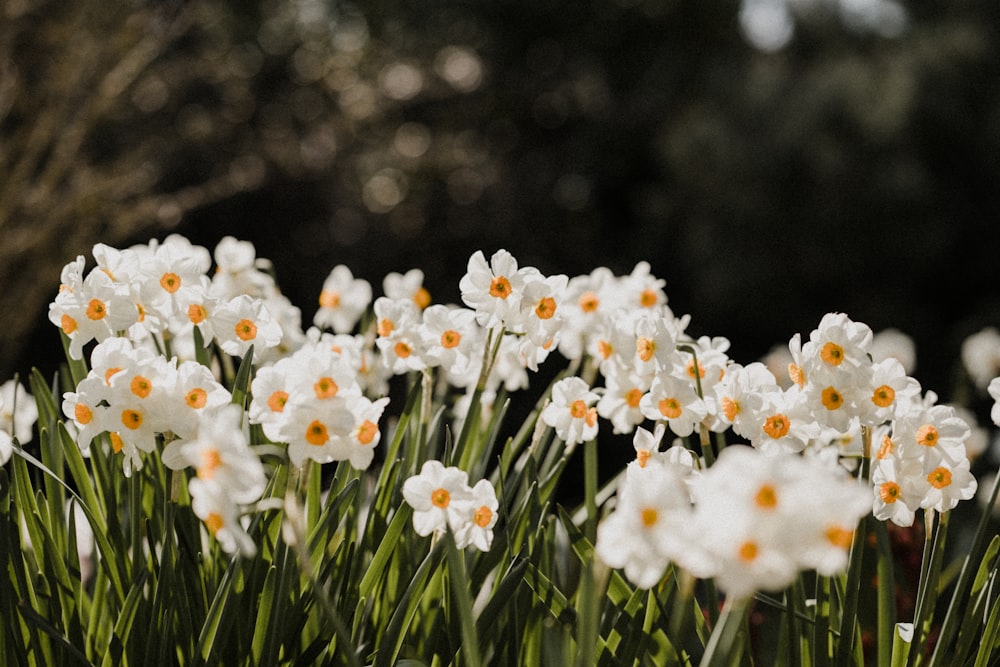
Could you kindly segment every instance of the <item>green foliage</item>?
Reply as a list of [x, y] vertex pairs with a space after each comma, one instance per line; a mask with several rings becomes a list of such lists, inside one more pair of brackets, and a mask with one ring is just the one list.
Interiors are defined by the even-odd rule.
[[[10, 465], [0, 469], [0, 553], [6, 554], [0, 579], [0, 654], [5, 665], [524, 665], [738, 665], [756, 661], [787, 665], [855, 665], [870, 659], [881, 665], [992, 664], [1000, 649], [1000, 596], [997, 592], [999, 537], [988, 539], [989, 517], [982, 518], [971, 549], [949, 566], [945, 544], [948, 515], [927, 514], [927, 540], [912, 636], [897, 624], [891, 585], [882, 585], [872, 595], [862, 581], [872, 569], [887, 582], [895, 578], [886, 526], [865, 521], [846, 573], [831, 578], [806, 573], [781, 596], [720, 602], [713, 585], [673, 568], [650, 590], [638, 588], [595, 558], [595, 528], [617, 481], [597, 488], [597, 443], [584, 443], [586, 497], [577, 509], [561, 506], [556, 492], [572, 452], [537, 419], [547, 400], [544, 395], [512, 436], [504, 437], [505, 398], [487, 419], [469, 420], [453, 443], [429, 382], [413, 381], [380, 463], [363, 472], [342, 463], [291, 468], [279, 454], [268, 454], [273, 475], [246, 528], [259, 549], [254, 557], [226, 554], [191, 510], [186, 473], [167, 469], [155, 456], [125, 479], [103, 435], [84, 453], [59, 414], [59, 396], [76, 385], [59, 376], [48, 382], [37, 372], [30, 381], [39, 410], [37, 450], [16, 446]], [[412, 530], [413, 509], [401, 499], [403, 482], [424, 460], [440, 455], [463, 462], [498, 486], [499, 520], [491, 550], [457, 549], [453, 533], [421, 538]], [[250, 351], [231, 376], [230, 389], [241, 405], [248, 399], [253, 355]], [[862, 628], [877, 632], [877, 647], [868, 659], [862, 649]], [[94, 535], [93, 547], [81, 554], [80, 518]], [[770, 619], [751, 627], [751, 608]]]

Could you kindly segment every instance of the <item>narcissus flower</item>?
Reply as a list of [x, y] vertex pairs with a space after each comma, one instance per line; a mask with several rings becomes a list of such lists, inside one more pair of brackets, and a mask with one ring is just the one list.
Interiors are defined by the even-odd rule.
[[220, 348], [227, 354], [235, 356], [243, 356], [251, 346], [260, 352], [278, 345], [281, 341], [281, 327], [273, 318], [260, 299], [242, 295], [220, 305], [214, 314], [214, 332]]
[[484, 552], [489, 551], [493, 540], [493, 530], [498, 518], [499, 503], [493, 486], [488, 480], [484, 479], [478, 482], [471, 488], [468, 501], [469, 510], [466, 515], [464, 524], [460, 525], [455, 531], [456, 544], [458, 548], [464, 548], [471, 545]]
[[494, 488], [488, 480], [480, 480], [473, 487], [469, 487], [466, 473], [455, 466], [446, 467], [438, 461], [431, 460], [424, 463], [419, 474], [408, 478], [404, 483], [402, 492], [405, 500], [413, 509], [413, 524], [415, 532], [420, 536], [439, 535], [450, 529], [454, 535], [458, 548], [464, 548], [471, 545], [482, 551], [490, 550], [493, 537], [493, 529], [497, 521], [499, 505]]
[[363, 279], [355, 278], [349, 268], [343, 265], [337, 265], [330, 273], [324, 281], [319, 298], [319, 307], [314, 316], [313, 322], [317, 327], [330, 328], [336, 333], [348, 333], [352, 331], [372, 300], [372, 289], [370, 283]]
[[623, 569], [627, 578], [640, 588], [651, 588], [662, 578], [669, 562], [677, 560], [684, 553], [696, 548], [694, 536], [690, 531], [691, 503], [683, 481], [669, 466], [657, 465], [647, 467], [642, 474], [628, 475], [619, 489], [615, 511], [599, 524], [595, 549], [597, 557], [610, 567]]
[[693, 385], [687, 380], [682, 380], [667, 373], [657, 373], [648, 391], [640, 400], [640, 410], [649, 419], [666, 421], [673, 433], [681, 437], [690, 435], [698, 424], [708, 415], [706, 404], [696, 393]]
[[413, 509], [413, 526], [418, 535], [424, 536], [442, 532], [450, 525], [453, 530], [464, 525], [469, 504], [472, 498], [466, 473], [456, 467], [446, 467], [438, 461], [429, 460], [422, 465], [420, 473], [407, 479], [403, 485], [402, 491], [404, 499]]
[[38, 418], [38, 409], [34, 397], [18, 382], [12, 379], [0, 385], [0, 430], [16, 438], [22, 446], [32, 440], [33, 427]]
[[475, 252], [469, 259], [466, 273], [459, 282], [463, 302], [477, 312], [477, 319], [482, 326], [489, 328], [499, 325], [514, 326], [517, 322], [521, 303], [522, 293], [527, 271], [518, 267], [517, 260], [508, 252], [502, 249], [495, 252], [488, 263], [482, 251]]
[[557, 436], [569, 445], [573, 445], [590, 440], [596, 437], [599, 428], [597, 410], [592, 406], [599, 398], [598, 394], [590, 389], [586, 382], [578, 377], [569, 377], [555, 383], [552, 388], [551, 402], [543, 409], [541, 416], [544, 423], [554, 428]]

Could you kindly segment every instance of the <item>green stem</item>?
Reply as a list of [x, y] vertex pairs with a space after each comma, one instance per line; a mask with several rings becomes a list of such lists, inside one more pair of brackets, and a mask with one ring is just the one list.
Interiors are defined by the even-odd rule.
[[718, 623], [713, 630], [699, 667], [721, 667], [733, 664], [738, 664], [744, 648], [742, 643], [744, 622], [749, 609], [749, 597], [731, 598], [726, 600]]
[[884, 522], [880, 521], [875, 526], [876, 530], [878, 554], [877, 569], [878, 592], [877, 597], [878, 622], [877, 631], [877, 664], [881, 667], [887, 667], [891, 664], [893, 640], [896, 622], [895, 595], [895, 578], [893, 558], [887, 529]]
[[922, 663], [934, 610], [937, 601], [938, 583], [943, 557], [944, 545], [950, 514], [949, 512], [939, 513], [925, 509], [926, 535], [920, 581], [918, 585], [917, 604], [914, 619], [914, 635], [910, 648], [908, 664], [918, 665]]
[[587, 517], [585, 525], [585, 535], [592, 544], [596, 543], [596, 531], [598, 519], [598, 511], [596, 498], [598, 487], [598, 461], [597, 440], [593, 439], [584, 443], [584, 480], [585, 502], [587, 513]]
[[[861, 520], [853, 540], [849, 559], [844, 601], [841, 607], [841, 621], [836, 660], [837, 667], [847, 667], [851, 662], [853, 651], [853, 644], [858, 627], [857, 609], [860, 595], [863, 554], [873, 515], [869, 514]], [[859, 473], [859, 479], [868, 481], [870, 473], [871, 429], [863, 425], [861, 431], [863, 451]]]

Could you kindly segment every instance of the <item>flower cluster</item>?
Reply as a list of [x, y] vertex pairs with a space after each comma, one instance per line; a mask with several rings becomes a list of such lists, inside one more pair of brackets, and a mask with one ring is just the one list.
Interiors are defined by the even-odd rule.
[[377, 423], [390, 399], [382, 398], [372, 401], [363, 394], [359, 378], [364, 360], [355, 337], [322, 334], [293, 353], [271, 365], [260, 368], [251, 386], [252, 400], [249, 407], [250, 422], [261, 424], [265, 435], [273, 441], [287, 443], [289, 458], [294, 465], [301, 466], [310, 460], [320, 463], [347, 460], [356, 469], [366, 469], [370, 464], [382, 435]]
[[844, 469], [826, 467], [817, 461], [787, 454], [770, 454], [737, 444], [724, 449], [713, 466], [697, 472], [690, 457], [677, 451], [657, 452], [662, 431], [652, 434], [640, 427], [635, 434], [637, 457], [628, 467], [618, 491], [616, 509], [599, 527], [595, 552], [608, 566], [623, 568], [627, 577], [640, 587], [649, 588], [660, 580], [670, 562], [700, 578], [715, 577], [722, 589], [733, 596], [745, 596], [757, 590], [777, 590], [789, 585], [801, 569], [813, 569], [825, 575], [843, 570], [857, 521], [870, 510], [870, 498], [863, 484], [849, 477]]
[[449, 530], [453, 533], [458, 547], [463, 548], [471, 545], [482, 551], [488, 551], [492, 543], [499, 505], [494, 488], [488, 480], [484, 479], [469, 487], [467, 473], [454, 466], [445, 467], [440, 461], [430, 460], [423, 464], [420, 473], [407, 479], [403, 486], [403, 498], [413, 509], [413, 527], [420, 536], [439, 535]]
[[197, 327], [206, 344], [215, 341], [226, 354], [243, 355], [251, 345], [262, 359], [287, 337], [293, 337], [301, 314], [279, 292], [271, 276], [263, 270], [268, 264], [256, 260], [253, 245], [228, 237], [221, 241], [215, 252], [217, 270], [211, 279], [207, 275], [212, 258], [207, 249], [192, 244], [183, 236], [171, 235], [161, 243], [154, 242], [120, 250], [99, 243], [92, 251], [97, 265], [85, 273], [86, 261], [81, 255], [63, 268], [59, 293], [49, 307], [49, 319], [68, 336], [70, 355], [76, 359], [82, 359], [84, 346], [93, 341], [101, 342], [123, 334], [137, 343], [157, 335], [193, 351], [192, 330]]
[[162, 452], [163, 463], [172, 469], [193, 468], [196, 476], [188, 484], [194, 513], [203, 520], [209, 531], [227, 552], [238, 551], [247, 557], [256, 553], [256, 546], [241, 522], [243, 508], [258, 501], [266, 486], [265, 472], [258, 455], [250, 448], [248, 435], [242, 427], [243, 412], [237, 405], [227, 404], [213, 419], [200, 421], [194, 438], [170, 442]]
[[13, 450], [13, 441], [15, 437], [20, 446], [32, 441], [33, 424], [37, 421], [38, 413], [37, 406], [32, 395], [26, 392], [19, 382], [11, 379], [0, 385], [0, 465], [5, 464], [9, 459]]
[[218, 410], [232, 401], [231, 393], [216, 379], [208, 368], [194, 361], [180, 361], [175, 357], [169, 360], [146, 347], [138, 346], [127, 337], [107, 338], [93, 348], [89, 373], [74, 390], [63, 394], [62, 411], [74, 424], [81, 449], [86, 452], [97, 435], [107, 433], [114, 452], [123, 454], [123, 469], [126, 476], [143, 467], [142, 452], [151, 453], [157, 450], [158, 439], [189, 439], [196, 436], [202, 422], [215, 420]]
[[[234, 517], [260, 493], [254, 466], [260, 464], [246, 438], [246, 424], [257, 425], [268, 442], [284, 445], [291, 465], [345, 461], [358, 470], [370, 467], [382, 435], [379, 423], [388, 403], [388, 382], [392, 375], [434, 372], [468, 400], [479, 391], [487, 404], [501, 386], [510, 391], [527, 387], [528, 377], [553, 351], [595, 374], [590, 382], [573, 376], [555, 382], [540, 418], [568, 447], [597, 438], [602, 419], [618, 434], [634, 433], [637, 459], [621, 486], [617, 511], [603, 531], [630, 530], [634, 540], [616, 539], [618, 553], [629, 553], [627, 571], [645, 583], [670, 560], [706, 577], [740, 569], [687, 543], [684, 528], [661, 532], [659, 526], [691, 522], [728, 495], [727, 460], [738, 459], [781, 488], [783, 498], [798, 498], [800, 486], [776, 477], [778, 466], [807, 481], [819, 473], [801, 467], [808, 458], [832, 480], [865, 456], [872, 462], [867, 504], [878, 518], [909, 526], [918, 509], [946, 511], [976, 491], [966, 447], [971, 431], [962, 415], [922, 390], [900, 360], [877, 352], [873, 331], [841, 313], [828, 313], [805, 340], [797, 334], [787, 343], [788, 381], [760, 362], [741, 365], [729, 359], [727, 338], [688, 335], [689, 316], [676, 316], [668, 305], [663, 283], [644, 261], [621, 277], [604, 268], [571, 279], [522, 265], [506, 250], [473, 254], [459, 283], [463, 305], [432, 304], [419, 270], [385, 276], [382, 297], [344, 266], [335, 266], [323, 283], [312, 328], [302, 331], [299, 311], [283, 297], [251, 244], [226, 237], [212, 254], [177, 235], [120, 251], [100, 244], [94, 248], [95, 267], [88, 272], [81, 256], [66, 266], [48, 316], [68, 337], [70, 357], [80, 360], [89, 349], [90, 373], [62, 402], [84, 448], [103, 433], [129, 475], [162, 446], [168, 466], [194, 468], [195, 510], [230, 549], [248, 550]], [[450, 527], [461, 544], [488, 548], [497, 504], [488, 481], [469, 488], [463, 471], [431, 461], [403, 489], [422, 536]], [[243, 417], [220, 416], [234, 398], [197, 347], [199, 341], [228, 357], [245, 355], [253, 347], [254, 370]], [[677, 438], [730, 431], [750, 444], [709, 467], [681, 446], [658, 451], [667, 429]], [[729, 513], [749, 526], [728, 534], [757, 535], [761, 555], [769, 553], [770, 516], [792, 521], [783, 512]], [[856, 493], [829, 481], [829, 493], [845, 495], [842, 516], [814, 515], [851, 531]], [[204, 463], [222, 452], [210, 443], [232, 442], [221, 461], [245, 472], [246, 488], [239, 487], [225, 465]], [[841, 561], [824, 551], [825, 565], [793, 548], [788, 563], [821, 568]], [[620, 527], [653, 516], [658, 520], [642, 530]], [[223, 507], [219, 494], [238, 500]], [[654, 498], [652, 489], [673, 489]], [[608, 562], [625, 562], [606, 551]]]

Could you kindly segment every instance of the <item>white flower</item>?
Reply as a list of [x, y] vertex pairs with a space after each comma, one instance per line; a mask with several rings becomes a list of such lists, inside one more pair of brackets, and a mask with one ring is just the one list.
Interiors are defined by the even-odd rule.
[[665, 420], [674, 434], [683, 437], [691, 434], [695, 428], [708, 414], [706, 403], [697, 394], [689, 381], [679, 379], [667, 373], [657, 373], [647, 393], [641, 398], [640, 409], [647, 418], [655, 420]]
[[578, 377], [569, 377], [555, 383], [552, 388], [551, 402], [543, 409], [541, 416], [544, 423], [554, 428], [558, 437], [570, 445], [588, 441], [596, 437], [598, 431], [597, 410], [590, 406], [598, 400], [598, 394], [592, 391], [585, 381]]
[[281, 343], [282, 331], [280, 325], [274, 321], [261, 299], [246, 295], [242, 295], [220, 305], [213, 315], [215, 336], [220, 347], [226, 354], [243, 357], [252, 345], [258, 354]]
[[483, 327], [491, 328], [497, 325], [513, 326], [518, 322], [518, 318], [525, 278], [530, 271], [519, 269], [516, 259], [507, 250], [497, 250], [488, 264], [482, 251], [476, 251], [469, 259], [466, 273], [461, 279], [459, 285], [463, 302], [476, 311], [478, 321]]
[[372, 297], [372, 289], [370, 283], [362, 279], [355, 279], [349, 268], [343, 265], [337, 265], [325, 279], [319, 298], [319, 307], [313, 319], [315, 326], [332, 328], [336, 333], [348, 333], [352, 331], [360, 318], [370, 304]]
[[976, 333], [969, 336], [963, 341], [960, 353], [962, 362], [974, 385], [980, 389], [986, 389], [993, 378], [1000, 375], [1000, 332], [994, 327], [987, 327]]
[[627, 578], [640, 588], [651, 588], [662, 578], [669, 562], [697, 549], [695, 536], [690, 533], [691, 504], [683, 482], [673, 469], [659, 465], [647, 467], [641, 475], [627, 475], [619, 489], [616, 509], [598, 527], [595, 551], [598, 558], [610, 567], [623, 569]]
[[217, 413], [214, 419], [202, 420], [195, 436], [188, 441], [177, 440], [167, 444], [162, 453], [162, 460], [167, 467], [177, 470], [186, 467], [194, 468], [198, 479], [205, 485], [216, 485], [235, 503], [245, 505], [253, 503], [260, 499], [267, 482], [261, 461], [250, 447], [247, 433], [241, 428], [242, 410], [237, 406], [230, 404]]
[[466, 521], [455, 530], [456, 544], [458, 548], [464, 548], [471, 545], [484, 552], [489, 551], [493, 538], [493, 529], [497, 521], [499, 504], [493, 485], [488, 480], [484, 479], [478, 482], [472, 487], [467, 501], [468, 507]]
[[32, 440], [33, 427], [38, 417], [38, 408], [33, 396], [27, 392], [19, 382], [12, 379], [5, 382], [0, 388], [0, 430], [16, 438], [22, 446]]
[[472, 494], [467, 482], [467, 474], [456, 467], [446, 467], [438, 461], [430, 460], [424, 463], [419, 474], [409, 478], [404, 482], [402, 490], [404, 499], [413, 509], [413, 526], [418, 535], [427, 536], [433, 533], [440, 533], [450, 526], [453, 531], [465, 524], [468, 509]]
[[383, 291], [386, 296], [392, 299], [410, 299], [421, 309], [425, 309], [430, 305], [431, 297], [428, 291], [423, 287], [424, 273], [418, 269], [412, 269], [403, 274], [392, 272], [388, 273], [383, 280]]

